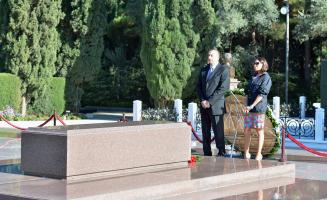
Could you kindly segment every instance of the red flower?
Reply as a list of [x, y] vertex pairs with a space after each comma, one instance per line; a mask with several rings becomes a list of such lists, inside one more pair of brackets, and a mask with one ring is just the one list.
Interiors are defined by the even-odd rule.
[[197, 160], [196, 156], [192, 155], [190, 161], [189, 159], [188, 163], [195, 163]]

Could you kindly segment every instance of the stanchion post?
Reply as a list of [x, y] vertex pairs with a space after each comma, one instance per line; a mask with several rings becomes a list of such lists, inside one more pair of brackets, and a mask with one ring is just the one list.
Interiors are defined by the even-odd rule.
[[285, 143], [286, 131], [285, 129], [287, 128], [283, 127], [282, 130], [282, 140], [281, 151], [281, 155], [280, 162], [286, 162], [287, 160], [287, 158], [285, 152]]
[[300, 114], [300, 119], [305, 119], [305, 113], [306, 101], [306, 97], [304, 96], [300, 96], [299, 99], [299, 105], [300, 111], [299, 116]]
[[273, 98], [273, 111], [274, 115], [277, 120], [278, 121], [279, 121], [280, 115], [280, 97], [276, 96], [274, 97]]
[[320, 142], [324, 141], [324, 130], [325, 114], [325, 109], [323, 108], [318, 108], [316, 109], [315, 110], [315, 135], [314, 137], [315, 141]]
[[57, 114], [56, 116], [56, 111], [54, 111], [54, 116], [53, 123], [55, 127], [56, 125], [56, 120]]
[[182, 117], [183, 119], [182, 112], [182, 101], [181, 99], [178, 99], [174, 100], [174, 108], [176, 115], [176, 121], [178, 122], [182, 122]]
[[196, 129], [196, 120], [197, 108], [197, 104], [192, 102], [188, 104], [188, 115], [187, 119], [190, 123], [191, 122], [193, 128]]
[[142, 101], [138, 100], [134, 100], [136, 101], [133, 101], [133, 121], [141, 121], [142, 119]]

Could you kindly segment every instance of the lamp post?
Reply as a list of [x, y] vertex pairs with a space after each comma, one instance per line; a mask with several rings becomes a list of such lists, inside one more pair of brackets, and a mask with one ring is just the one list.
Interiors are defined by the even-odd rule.
[[281, 159], [280, 159], [282, 162], [286, 162], [287, 160], [285, 153], [285, 139], [287, 127], [286, 121], [286, 117], [288, 114], [288, 86], [289, 60], [289, 4], [288, 0], [284, 0], [284, 4], [286, 4], [280, 9], [281, 14], [286, 15], [286, 25], [285, 44], [285, 104], [286, 104], [284, 128], [282, 132], [282, 150]]
[[286, 26], [285, 43], [285, 96], [286, 112], [288, 115], [288, 85], [289, 67], [289, 2], [286, 0], [284, 1], [285, 5], [281, 8], [281, 14], [286, 15]]

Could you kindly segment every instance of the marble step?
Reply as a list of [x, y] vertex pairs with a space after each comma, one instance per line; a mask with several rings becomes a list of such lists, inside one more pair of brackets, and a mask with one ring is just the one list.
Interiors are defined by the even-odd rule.
[[[209, 199], [218, 193], [223, 197], [235, 193], [257, 191], [258, 187], [263, 189], [278, 186], [290, 184], [295, 181], [295, 165], [288, 163], [282, 163], [274, 161], [260, 161], [230, 158], [216, 157], [205, 157], [200, 162], [192, 163], [187, 167], [160, 171], [156, 172], [147, 172], [131, 175], [112, 178], [104, 177], [94, 179], [86, 179], [70, 182], [66, 180], [61, 180], [46, 178], [38, 178], [31, 176], [17, 175], [0, 173], [0, 199], [5, 199], [8, 197], [16, 197], [12, 199], [84, 199], [82, 200], [90, 199], [94, 200], [101, 199], [172, 199], [176, 198], [187, 199], [193, 196], [200, 195], [206, 191], [210, 191], [213, 196], [209, 196], [203, 199]], [[234, 190], [239, 186], [247, 186], [240, 190]], [[224, 194], [218, 191], [226, 191]]]

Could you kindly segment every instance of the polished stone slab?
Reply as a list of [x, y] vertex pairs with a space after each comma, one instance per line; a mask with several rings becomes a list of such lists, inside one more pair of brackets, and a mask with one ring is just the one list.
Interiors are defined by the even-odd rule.
[[238, 184], [230, 186], [224, 187], [220, 187], [212, 189], [190, 193], [181, 194], [172, 197], [164, 198], [167, 200], [182, 200], [186, 199], [189, 200], [199, 200], [199, 199], [203, 200], [222, 199], [239, 200], [244, 200], [243, 197], [250, 193], [249, 198], [245, 199], [253, 200], [274, 199], [270, 193], [266, 195], [267, 198], [256, 198], [265, 190], [274, 189], [278, 187], [286, 187], [287, 185], [291, 185], [295, 183], [295, 179], [287, 177], [282, 177], [280, 178], [274, 178], [267, 180], [261, 180], [256, 182], [243, 184]]
[[162, 122], [130, 122], [126, 123], [113, 123], [63, 126], [57, 127], [30, 128], [22, 133], [21, 146], [21, 155], [22, 169], [25, 174], [57, 178], [75, 179], [108, 175], [112, 176], [129, 174], [130, 173], [142, 173], [142, 171], [160, 170], [169, 168], [186, 166], [191, 156], [191, 132], [189, 127], [184, 123]]
[[[304, 179], [296, 179], [295, 183], [286, 185], [282, 185], [275, 187], [265, 189], [257, 190], [257, 191], [240, 194], [232, 194], [228, 196], [224, 197], [219, 197], [219, 195], [214, 198], [217, 200], [233, 200], [237, 199], [246, 200], [268, 200], [272, 199], [281, 200], [287, 199], [288, 200], [299, 200], [297, 199], [304, 200], [327, 200], [327, 181], [320, 181]], [[181, 198], [186, 198], [190, 200], [196, 200], [196, 198], [188, 198], [185, 196]], [[202, 199], [209, 199], [205, 198], [206, 193]], [[177, 198], [173, 200], [178, 200]]]
[[[29, 180], [17, 182], [13, 182], [7, 179], [8, 183], [3, 182], [0, 185], [0, 194], [2, 195], [28, 199], [52, 199], [56, 200], [67, 199], [157, 199], [167, 199], [189, 194], [194, 193], [199, 193], [210, 190], [215, 190], [221, 188], [225, 188], [232, 192], [232, 189], [241, 185], [248, 187], [240, 191], [247, 192], [255, 191], [258, 189], [252, 185], [260, 185], [263, 189], [280, 185], [292, 184], [295, 179], [295, 165], [291, 164], [268, 161], [261, 161], [215, 157], [206, 157], [200, 162], [191, 164], [190, 166], [177, 169], [165, 170], [154, 172], [147, 172], [139, 174], [111, 178], [103, 177], [92, 178], [70, 181], [45, 178], [37, 178], [33, 180]], [[5, 175], [1, 174], [0, 179]], [[23, 175], [13, 175], [16, 176], [25, 176]]]

